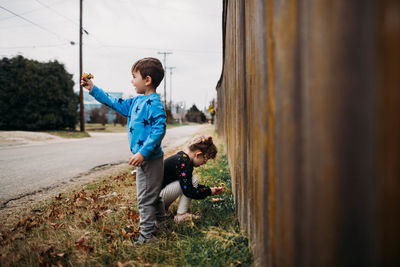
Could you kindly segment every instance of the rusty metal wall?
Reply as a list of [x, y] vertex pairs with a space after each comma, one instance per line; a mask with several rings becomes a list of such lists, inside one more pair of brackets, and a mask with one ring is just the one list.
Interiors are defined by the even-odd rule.
[[223, 25], [223, 70], [217, 88], [218, 98], [217, 113], [219, 134], [223, 136], [227, 150], [238, 217], [242, 227], [248, 233], [254, 252], [256, 266], [400, 266], [400, 63], [400, 1], [394, 0], [334, 0], [269, 0], [224, 0]]

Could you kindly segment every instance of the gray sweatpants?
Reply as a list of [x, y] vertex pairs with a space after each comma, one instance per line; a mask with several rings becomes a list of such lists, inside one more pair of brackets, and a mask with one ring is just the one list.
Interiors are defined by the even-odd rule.
[[159, 195], [162, 187], [163, 173], [163, 157], [147, 161], [143, 161], [142, 166], [137, 168], [137, 175], [136, 179], [137, 191], [138, 204], [140, 219], [141, 234], [146, 238], [150, 238], [153, 233], [157, 230], [157, 225], [162, 223], [166, 220], [164, 205], [160, 196]]
[[[170, 205], [180, 196], [177, 213], [179, 214], [183, 214], [187, 212], [190, 206], [191, 202], [192, 199], [185, 196], [182, 191], [179, 181], [174, 181], [163, 188], [160, 194], [161, 197], [165, 206], [165, 211], [167, 211]], [[193, 175], [192, 178], [192, 183], [194, 187], [198, 187], [198, 181], [197, 177]]]

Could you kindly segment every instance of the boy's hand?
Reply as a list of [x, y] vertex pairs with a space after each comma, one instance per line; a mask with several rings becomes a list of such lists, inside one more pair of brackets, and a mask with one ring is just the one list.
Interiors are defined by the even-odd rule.
[[93, 87], [93, 82], [89, 79], [82, 76], [81, 79], [81, 85], [86, 89], [89, 91], [91, 91]]
[[214, 195], [218, 194], [218, 195], [222, 193], [224, 189], [224, 187], [211, 187], [211, 191], [212, 195]]
[[129, 164], [130, 165], [137, 166], [135, 167], [140, 167], [142, 164], [144, 160], [144, 156], [140, 153], [139, 152], [137, 153], [130, 159]]

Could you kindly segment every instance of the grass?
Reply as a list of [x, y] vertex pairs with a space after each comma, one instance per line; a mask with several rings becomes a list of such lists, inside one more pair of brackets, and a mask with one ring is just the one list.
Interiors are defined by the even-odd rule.
[[[115, 124], [117, 125], [111, 124], [107, 124], [103, 125], [100, 123], [85, 123], [85, 130], [87, 131], [106, 132], [114, 133], [115, 132], [125, 132], [127, 131], [126, 126], [127, 125], [123, 126], [120, 124]], [[81, 126], [77, 125], [77, 129]]]
[[[135, 176], [130, 173], [131, 167], [111, 176], [103, 177], [96, 182], [89, 184], [80, 190], [57, 196], [28, 212], [17, 223], [1, 224], [0, 229], [0, 262], [2, 266], [51, 266], [52, 264], [61, 266], [141, 266], [145, 265], [158, 266], [247, 266], [252, 265], [252, 257], [248, 244], [248, 239], [240, 230], [235, 214], [227, 157], [220, 152], [218, 158], [195, 170], [201, 182], [210, 186], [225, 185], [227, 190], [219, 196], [219, 201], [213, 201], [213, 197], [198, 201], [192, 201], [191, 212], [201, 215], [199, 219], [177, 225], [172, 221], [176, 210], [176, 204], [170, 209], [168, 220], [171, 229], [159, 237], [158, 241], [138, 246], [130, 242], [139, 235], [139, 218], [136, 200]], [[218, 151], [223, 151], [222, 146]]]
[[167, 129], [178, 127], [182, 126], [189, 125], [188, 123], [169, 123], [171, 124], [167, 124]]
[[90, 134], [86, 132], [74, 131], [46, 131], [46, 133], [57, 136], [64, 138], [81, 138], [90, 137]]

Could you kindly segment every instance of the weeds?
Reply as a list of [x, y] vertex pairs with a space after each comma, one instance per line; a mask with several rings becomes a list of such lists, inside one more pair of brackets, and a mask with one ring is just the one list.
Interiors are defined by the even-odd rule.
[[28, 212], [16, 223], [0, 226], [0, 262], [2, 266], [138, 266], [154, 265], [165, 266], [248, 266], [253, 263], [247, 239], [240, 230], [238, 222], [235, 217], [229, 170], [225, 155], [219, 155], [216, 160], [210, 161], [203, 167], [197, 168], [196, 173], [202, 183], [212, 186], [226, 186], [225, 192], [216, 198], [210, 197], [204, 200], [192, 201], [191, 212], [201, 215], [199, 219], [177, 225], [172, 221], [176, 210], [176, 205], [171, 208], [168, 219], [170, 230], [160, 235], [157, 241], [138, 246], [131, 243], [139, 234], [139, 216], [137, 210], [135, 176], [131, 174], [131, 169], [126, 169], [115, 175], [105, 177], [98, 182], [87, 185], [83, 189], [67, 194], [60, 194], [44, 204]]

